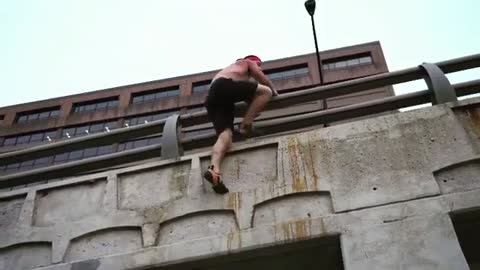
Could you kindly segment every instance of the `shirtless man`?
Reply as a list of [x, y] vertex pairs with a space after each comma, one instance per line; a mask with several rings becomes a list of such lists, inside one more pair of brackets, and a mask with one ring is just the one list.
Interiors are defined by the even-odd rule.
[[[253, 55], [249, 55], [242, 59], [239, 59], [234, 63], [222, 70], [213, 78], [205, 104], [210, 121], [212, 122], [218, 137], [216, 142], [213, 147], [212, 151], [211, 164], [208, 169], [204, 174], [204, 178], [212, 184], [215, 192], [221, 194], [227, 193], [228, 189], [220, 179], [220, 165], [225, 153], [231, 148], [234, 126], [233, 128], [235, 102], [244, 101], [248, 103], [249, 107], [239, 127], [239, 132], [243, 135], [248, 135], [251, 131], [253, 120], [269, 101], [273, 95], [277, 95], [272, 83], [263, 72], [260, 67], [261, 61], [259, 57]], [[251, 77], [257, 81], [250, 80]]]

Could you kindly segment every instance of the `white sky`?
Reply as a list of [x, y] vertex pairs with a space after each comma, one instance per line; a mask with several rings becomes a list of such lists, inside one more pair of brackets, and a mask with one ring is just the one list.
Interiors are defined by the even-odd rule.
[[[157, 0], [49, 0], [35, 1], [13, 0], [0, 4], [0, 73], [1, 93], [0, 106], [4, 106], [141, 82], [218, 69], [247, 54], [256, 54], [267, 60], [314, 52], [314, 45], [309, 16], [305, 10], [303, 0], [179, 0], [175, 1]], [[315, 16], [320, 49], [323, 50], [380, 40], [390, 71], [411, 67], [426, 62], [434, 62], [476, 53], [480, 53], [479, 17], [480, 1], [470, 0], [407, 0], [399, 1], [377, 0], [317, 0], [317, 8]], [[449, 76], [453, 83], [480, 78], [480, 69]], [[423, 81], [395, 87], [397, 94], [426, 88]]]

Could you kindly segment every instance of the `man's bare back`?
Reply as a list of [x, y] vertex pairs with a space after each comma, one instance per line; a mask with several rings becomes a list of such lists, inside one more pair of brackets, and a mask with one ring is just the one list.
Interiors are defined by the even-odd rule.
[[247, 60], [238, 60], [222, 70], [218, 73], [217, 73], [213, 79], [214, 80], [221, 77], [228, 78], [239, 81], [244, 81], [249, 79], [248, 64]]
[[[257, 63], [253, 61], [246, 59], [238, 60], [225, 68], [215, 75], [212, 82], [219, 78], [228, 78], [237, 81], [247, 81], [251, 78], [255, 79], [261, 84], [267, 86], [271, 89], [274, 89], [273, 85], [263, 72]], [[274, 95], [277, 95], [276, 91], [274, 91]]]

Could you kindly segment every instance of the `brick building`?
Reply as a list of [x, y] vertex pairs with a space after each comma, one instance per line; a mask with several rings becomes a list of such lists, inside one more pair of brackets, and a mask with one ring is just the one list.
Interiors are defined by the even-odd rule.
[[[106, 132], [119, 128], [137, 125], [164, 118], [174, 113], [185, 113], [203, 110], [203, 102], [211, 80], [218, 70], [206, 72], [83, 93], [0, 108], [0, 154], [45, 143], [101, 132]], [[389, 72], [379, 41], [330, 50], [321, 52], [324, 82], [320, 81], [315, 53], [267, 61], [262, 66], [264, 71], [273, 82], [280, 94], [308, 88], [324, 84], [329, 84], [386, 72]], [[89, 148], [4, 166], [0, 166], [0, 174], [4, 174], [27, 170], [140, 147], [160, 143], [160, 136], [149, 136], [151, 137], [104, 146]], [[327, 108], [332, 108], [393, 95], [393, 88], [389, 86], [350, 95], [328, 99]], [[264, 113], [261, 117], [269, 117], [294, 113], [301, 113], [321, 110], [323, 106], [321, 101], [314, 101], [284, 109]], [[208, 125], [201, 129], [191, 128], [185, 130], [185, 136], [192, 136], [211, 131]]]

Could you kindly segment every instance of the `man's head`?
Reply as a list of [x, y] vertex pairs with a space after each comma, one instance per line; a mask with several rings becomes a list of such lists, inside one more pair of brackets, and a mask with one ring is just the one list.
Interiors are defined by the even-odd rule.
[[243, 58], [244, 59], [250, 60], [256, 62], [258, 66], [260, 66], [262, 62], [260, 58], [257, 56], [253, 55], [249, 55]]

